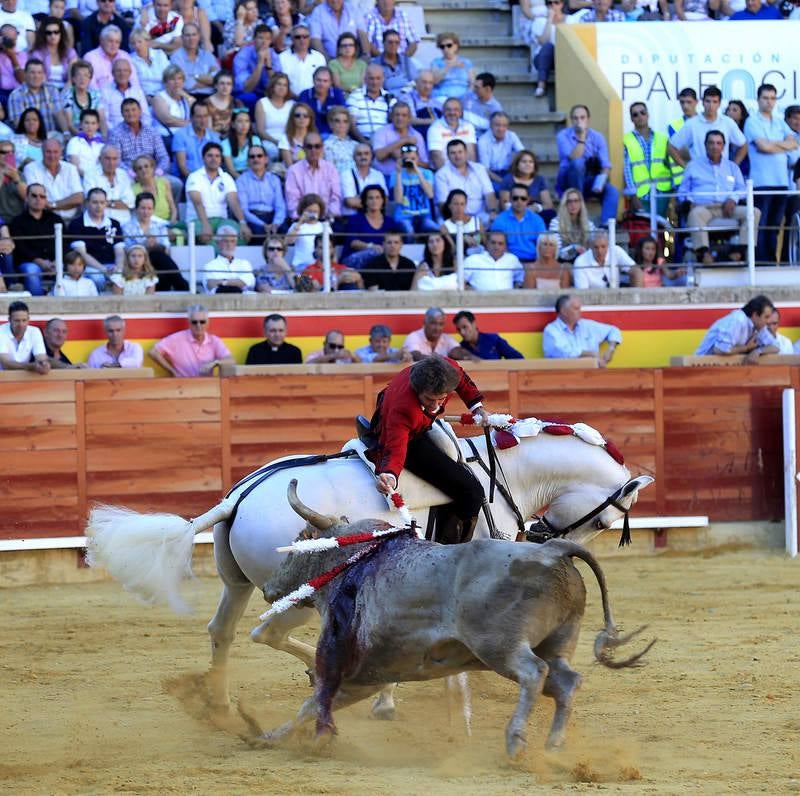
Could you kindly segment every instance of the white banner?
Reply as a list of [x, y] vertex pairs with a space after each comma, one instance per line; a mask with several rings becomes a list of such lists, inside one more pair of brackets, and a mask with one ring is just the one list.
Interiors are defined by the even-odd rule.
[[625, 130], [631, 129], [628, 108], [635, 100], [647, 103], [652, 129], [665, 130], [670, 121], [681, 116], [677, 96], [683, 88], [692, 87], [701, 99], [704, 88], [715, 84], [723, 93], [722, 111], [730, 99], [741, 99], [751, 111], [756, 107], [756, 90], [761, 83], [772, 83], [777, 89], [779, 111], [796, 101], [800, 84], [800, 22], [784, 20], [759, 22], [648, 22], [600, 24], [596, 26], [598, 65], [622, 100]]

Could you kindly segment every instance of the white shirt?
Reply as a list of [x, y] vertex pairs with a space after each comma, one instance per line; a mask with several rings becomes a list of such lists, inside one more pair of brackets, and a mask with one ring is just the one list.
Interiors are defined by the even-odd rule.
[[29, 12], [23, 10], [18, 7], [16, 11], [12, 13], [0, 9], [0, 26], [8, 24], [14, 26], [18, 32], [16, 52], [26, 52], [28, 49], [28, 40], [25, 32], [35, 33], [36, 29], [36, 25], [32, 16]]
[[[114, 177], [114, 184], [112, 185], [108, 176], [100, 169], [96, 169], [86, 174], [84, 179], [85, 191], [87, 197], [90, 189], [98, 187], [104, 190], [109, 204], [113, 201], [123, 201], [128, 208], [133, 208], [135, 203], [135, 197], [133, 192], [131, 179], [125, 170], [117, 167]], [[108, 207], [107, 213], [110, 217], [116, 220], [122, 225], [131, 219], [131, 211]]]
[[725, 135], [725, 143], [722, 154], [722, 158], [728, 158], [730, 144], [740, 147], [746, 143], [746, 138], [735, 122], [720, 111], [715, 121], [710, 122], [701, 113], [688, 120], [670, 139], [669, 143], [679, 149], [684, 148], [688, 149], [691, 158], [698, 158], [705, 154], [705, 137], [707, 133], [716, 129]]
[[281, 53], [279, 58], [281, 70], [289, 77], [291, 91], [298, 96], [301, 91], [313, 87], [313, 74], [316, 69], [327, 64], [325, 56], [312, 48], [302, 61], [297, 55], [288, 49]]
[[29, 325], [19, 343], [13, 336], [10, 322], [0, 326], [0, 354], [8, 354], [16, 363], [26, 363], [30, 361], [31, 355], [35, 357], [46, 356], [44, 341], [41, 331], [35, 326]]
[[[43, 163], [32, 162], [25, 166], [23, 173], [26, 184], [39, 183], [45, 187], [49, 203], [62, 200], [76, 193], [83, 194], [81, 181], [78, 170], [73, 164], [62, 161], [57, 174], [53, 176]], [[58, 210], [54, 211], [66, 221], [70, 220], [78, 213], [78, 208], [72, 208], [67, 210]]]
[[523, 268], [518, 258], [514, 254], [507, 252], [496, 261], [488, 252], [484, 251], [469, 256], [464, 261], [465, 282], [477, 291], [510, 290], [515, 286], [522, 283], [524, 276]]
[[98, 168], [100, 152], [105, 145], [102, 141], [89, 142], [83, 138], [77, 136], [70, 138], [66, 151], [67, 159], [73, 156], [78, 159], [78, 166], [79, 170], [82, 174], [86, 175], [93, 170]]
[[778, 353], [781, 355], [790, 355], [795, 353], [792, 341], [784, 335], [778, 333], [775, 337], [776, 343], [778, 347]]
[[98, 292], [95, 283], [87, 277], [83, 276], [76, 280], [65, 274], [62, 282], [55, 284], [52, 295], [62, 297], [98, 297]]
[[[368, 185], [378, 185], [384, 189], [388, 193], [384, 175], [373, 167], [371, 167], [366, 177], [362, 177], [358, 169], [354, 168], [340, 172], [341, 181], [342, 199], [353, 198], [360, 196], [362, 190]], [[357, 212], [353, 209], [348, 207], [342, 201], [342, 215], [346, 216], [353, 215]]]
[[[227, 198], [229, 193], [237, 193], [237, 189], [233, 178], [226, 172], [221, 169], [212, 181], [203, 167], [191, 173], [187, 179], [185, 187], [187, 197], [192, 190], [199, 193], [208, 218], [228, 218], [228, 203]], [[189, 196], [189, 200], [186, 204], [186, 221], [192, 221], [198, 218], [194, 203]]]
[[255, 278], [253, 272], [252, 265], [249, 261], [242, 258], [234, 257], [231, 261], [223, 255], [219, 255], [204, 266], [204, 273], [203, 277], [206, 287], [210, 293], [213, 289], [208, 286], [208, 280], [223, 280], [238, 279], [245, 283], [245, 290], [252, 290], [255, 285]]
[[[602, 266], [595, 259], [592, 249], [588, 249], [576, 259], [573, 265], [573, 277], [575, 289], [608, 288], [611, 284], [610, 249]], [[621, 246], [615, 246], [615, 259], [620, 271], [624, 271], [636, 263]]]
[[463, 141], [466, 145], [471, 144], [476, 144], [477, 140], [475, 128], [473, 124], [463, 119], [459, 121], [456, 131], [452, 130], [444, 119], [438, 119], [430, 125], [427, 135], [427, 147], [429, 152], [436, 151], [445, 152], [447, 144], [450, 140], [457, 139]]

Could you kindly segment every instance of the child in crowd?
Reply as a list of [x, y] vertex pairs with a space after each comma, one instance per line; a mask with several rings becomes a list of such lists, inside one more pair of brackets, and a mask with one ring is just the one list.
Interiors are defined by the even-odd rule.
[[128, 247], [125, 253], [125, 260], [122, 274], [114, 273], [110, 275], [111, 289], [114, 295], [138, 296], [155, 293], [155, 287], [159, 280], [152, 265], [146, 248], [141, 243]]
[[99, 134], [100, 120], [98, 111], [94, 109], [86, 109], [81, 112], [79, 128], [80, 132], [69, 140], [66, 151], [68, 161], [72, 163], [77, 167], [82, 178], [99, 168], [99, 160], [100, 152], [107, 141]]
[[52, 295], [62, 297], [98, 297], [98, 290], [93, 281], [83, 275], [85, 268], [85, 262], [80, 252], [73, 250], [67, 253], [64, 258], [64, 271], [63, 280], [55, 285]]

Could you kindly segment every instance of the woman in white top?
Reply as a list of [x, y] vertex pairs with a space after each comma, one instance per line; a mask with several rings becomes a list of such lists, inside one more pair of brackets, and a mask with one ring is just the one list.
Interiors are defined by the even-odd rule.
[[463, 223], [464, 245], [467, 254], [475, 253], [482, 250], [481, 242], [482, 226], [480, 220], [477, 216], [470, 216], [466, 213], [467, 201], [467, 195], [463, 190], [453, 189], [448, 195], [446, 200], [443, 204], [441, 210], [444, 221], [440, 229], [441, 233], [447, 237], [454, 248], [457, 235], [457, 222]]
[[558, 237], [558, 259], [563, 262], [572, 262], [589, 248], [589, 241], [591, 233], [595, 231], [595, 226], [589, 218], [587, 209], [581, 192], [573, 188], [566, 190], [562, 196], [557, 216], [549, 223], [549, 231], [556, 233]]
[[165, 89], [154, 96], [152, 100], [152, 107], [154, 115], [162, 125], [161, 134], [166, 135], [174, 134], [177, 130], [190, 124], [191, 108], [196, 100], [184, 90], [185, 74], [179, 66], [171, 65], [164, 70], [163, 77]]
[[266, 150], [270, 160], [275, 161], [279, 158], [278, 144], [285, 132], [294, 103], [290, 97], [290, 87], [288, 75], [281, 72], [275, 72], [271, 77], [266, 88], [265, 95], [256, 105], [255, 112], [256, 130]]
[[284, 243], [287, 247], [294, 244], [292, 263], [294, 270], [298, 273], [316, 261], [314, 253], [314, 243], [315, 237], [322, 234], [323, 228], [321, 220], [325, 217], [326, 207], [323, 199], [318, 194], [306, 194], [300, 201], [298, 205], [298, 219], [289, 229]]
[[130, 43], [134, 50], [130, 57], [138, 75], [142, 89], [147, 97], [153, 97], [163, 89], [163, 74], [170, 64], [164, 50], [152, 48], [150, 36], [143, 28], [135, 28], [130, 35]]

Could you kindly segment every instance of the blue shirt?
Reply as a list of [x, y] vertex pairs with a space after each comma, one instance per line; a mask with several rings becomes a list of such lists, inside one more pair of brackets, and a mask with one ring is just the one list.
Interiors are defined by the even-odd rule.
[[543, 335], [543, 349], [545, 358], [579, 358], [583, 352], [589, 351], [598, 354], [600, 345], [604, 342], [611, 344], [621, 344], [622, 338], [620, 330], [615, 326], [580, 317], [573, 331], [568, 326], [560, 317], [545, 327]]
[[[744, 345], [751, 337], [756, 329], [750, 318], [746, 316], [743, 310], [738, 309], [714, 322], [707, 332], [694, 355], [713, 355], [715, 351], [730, 352], [733, 347]], [[759, 346], [767, 346], [776, 344], [766, 325], [758, 333], [756, 337]]]
[[534, 262], [537, 258], [537, 240], [540, 233], [546, 230], [543, 219], [536, 213], [527, 208], [521, 220], [514, 215], [513, 210], [509, 208], [500, 213], [495, 219], [491, 227], [491, 231], [500, 231], [506, 233], [508, 251], [514, 254], [523, 262]]
[[407, 56], [402, 54], [398, 54], [398, 61], [397, 65], [392, 65], [385, 61], [383, 53], [382, 55], [372, 58], [370, 63], [378, 65], [383, 69], [384, 77], [384, 89], [396, 95], [411, 85], [412, 85], [418, 74], [418, 70], [411, 59]]
[[469, 121], [475, 126], [477, 130], [485, 131], [489, 129], [490, 125], [490, 118], [492, 114], [503, 110], [501, 103], [494, 96], [485, 102], [480, 99], [474, 91], [469, 91], [462, 97], [463, 117]]
[[[692, 158], [686, 167], [678, 193], [680, 201], [688, 199], [695, 204], [708, 204], [723, 203], [730, 198], [737, 202], [744, 196], [745, 184], [741, 171], [734, 161], [723, 157], [718, 164], [713, 164], [707, 156]], [[702, 193], [710, 194], [703, 197]]]
[[729, 19], [733, 21], [779, 20], [783, 20], [783, 16], [778, 9], [764, 2], [758, 12], [754, 13], [746, 9], [740, 11], [733, 14]]
[[206, 128], [202, 140], [198, 138], [191, 124], [177, 130], [173, 137], [172, 147], [173, 157], [173, 173], [177, 176], [181, 176], [174, 156], [178, 151], [186, 152], [186, 169], [189, 174], [203, 167], [202, 148], [209, 142], [220, 143], [219, 134]]
[[521, 151], [524, 147], [518, 135], [511, 130], [507, 130], [505, 136], [502, 140], [496, 139], [490, 128], [478, 138], [477, 144], [478, 160], [489, 170], [495, 172], [504, 172], [508, 170], [515, 153]]
[[[416, 216], [431, 216], [431, 200], [422, 189], [419, 178], [416, 173], [410, 173], [405, 169], [401, 169], [400, 174], [403, 186], [403, 204], [396, 203], [394, 217], [398, 219], [412, 218]], [[425, 180], [433, 185], [434, 177], [432, 171], [422, 167], [418, 168]], [[393, 196], [393, 190], [396, 183], [398, 173], [396, 169], [389, 177], [389, 195]]]
[[279, 177], [267, 171], [261, 179], [257, 178], [253, 172], [248, 169], [240, 175], [236, 181], [239, 202], [246, 220], [250, 222], [256, 222], [259, 226], [264, 222], [253, 212], [274, 213], [272, 223], [280, 226], [286, 218], [286, 205]]
[[570, 160], [569, 155], [578, 143], [577, 136], [574, 127], [569, 127], [560, 131], [557, 135], [557, 145], [560, 162], [558, 180], [559, 190], [563, 190], [562, 176], [573, 162], [584, 166], [587, 159], [591, 157], [598, 158], [602, 169], [610, 169], [611, 165], [608, 153], [607, 143], [602, 134], [593, 129], [587, 129], [585, 133], [586, 137], [583, 153], [579, 158]]
[[329, 58], [335, 58], [337, 53], [336, 46], [338, 37], [345, 32], [349, 32], [357, 36], [358, 30], [365, 30], [365, 18], [346, 0], [343, 6], [338, 20], [327, 2], [323, 2], [315, 8], [306, 21], [310, 29], [310, 34], [313, 39], [319, 39], [323, 46], [324, 54]]
[[[250, 44], [243, 47], [237, 52], [233, 60], [234, 88], [237, 93], [243, 93], [245, 83], [255, 70], [258, 62], [258, 53], [255, 45]], [[256, 93], [260, 98], [265, 92], [270, 76], [266, 69], [262, 69], [259, 80], [251, 93]], [[276, 67], [279, 63], [279, 55], [271, 48], [271, 62], [273, 66], [273, 71], [277, 71]]]
[[764, 117], [759, 111], [748, 117], [745, 123], [744, 132], [749, 145], [750, 175], [756, 188], [761, 186], [782, 187], [786, 184], [786, 175], [788, 159], [787, 152], [763, 153], [758, 150], [754, 142], [758, 139], [765, 139], [770, 142], [781, 142], [792, 135], [792, 131], [783, 119], [774, 113], [771, 119]]
[[320, 102], [316, 96], [313, 87], [303, 90], [298, 97], [298, 101], [308, 104], [315, 111], [315, 120], [318, 132], [321, 136], [326, 137], [330, 135], [331, 131], [327, 119], [327, 114], [330, 108], [334, 106], [346, 106], [346, 97], [342, 89], [332, 85], [324, 102]]
[[524, 356], [510, 345], [506, 340], [497, 334], [479, 332], [478, 340], [476, 345], [467, 342], [462, 339], [460, 343], [461, 347], [479, 358], [488, 360], [509, 359], [524, 359]]

